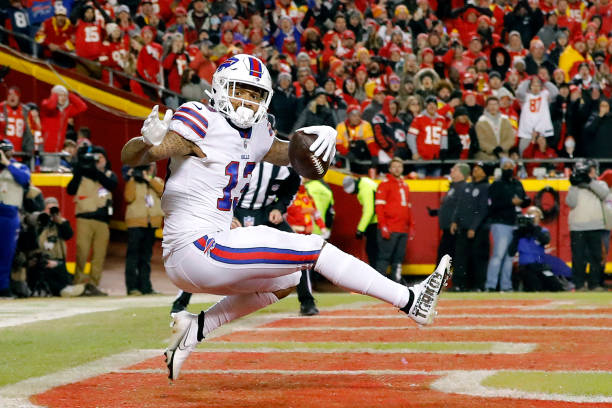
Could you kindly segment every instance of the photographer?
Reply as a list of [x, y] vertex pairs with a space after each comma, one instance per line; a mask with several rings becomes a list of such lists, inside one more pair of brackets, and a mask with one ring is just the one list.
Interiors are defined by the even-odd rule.
[[[77, 220], [77, 246], [76, 267], [74, 283], [91, 283], [93, 295], [103, 296], [107, 295], [97, 288], [100, 282], [109, 239], [109, 228], [108, 224], [113, 211], [112, 202], [112, 191], [116, 188], [118, 181], [116, 175], [111, 171], [104, 148], [97, 146], [84, 146], [79, 149], [74, 169], [74, 176], [67, 186], [67, 193], [75, 196], [75, 208]], [[91, 270], [89, 278], [84, 274], [84, 270], [92, 246]]]
[[603, 181], [597, 180], [597, 162], [590, 160], [585, 160], [576, 163], [570, 179], [571, 186], [566, 197], [566, 203], [571, 209], [568, 217], [572, 252], [572, 273], [577, 292], [587, 290], [584, 285], [586, 278], [586, 264], [590, 263], [590, 271], [588, 278], [588, 290], [599, 291], [605, 290], [600, 286], [600, 279], [602, 271], [602, 237], [605, 226], [602, 203], [610, 192], [608, 185]]
[[150, 279], [150, 265], [156, 229], [161, 227], [163, 216], [160, 198], [164, 188], [164, 181], [160, 178], [155, 176], [157, 166], [153, 163], [146, 166], [141, 166], [128, 170], [126, 177], [127, 182], [125, 186], [124, 197], [127, 205], [125, 219], [128, 230], [128, 238], [125, 271], [126, 288], [128, 295], [154, 294]]
[[550, 232], [545, 228], [540, 226], [539, 223], [543, 216], [542, 212], [538, 207], [532, 206], [527, 209], [526, 214], [517, 218], [518, 228], [514, 231], [512, 241], [508, 249], [508, 256], [514, 256], [518, 251], [519, 255], [519, 273], [524, 285], [524, 290], [528, 292], [537, 291], [563, 291], [563, 286], [553, 273], [551, 266], [547, 264], [545, 247], [550, 241]]
[[32, 225], [35, 233], [35, 249], [28, 254], [28, 282], [34, 293], [66, 297], [79, 296], [85, 293], [89, 293], [89, 288], [84, 284], [71, 285], [72, 278], [66, 268], [66, 256], [67, 252], [66, 241], [72, 238], [73, 232], [69, 222], [61, 215], [58, 200], [54, 197], [49, 197], [44, 200], [45, 207], [43, 211], [34, 213], [27, 217], [27, 222]]
[[28, 188], [30, 180], [30, 173], [27, 167], [19, 163], [12, 159], [13, 149], [12, 143], [6, 139], [0, 139], [0, 242], [3, 242], [0, 246], [0, 297], [12, 297], [10, 286], [10, 274], [20, 228], [19, 213], [23, 203], [24, 191]]

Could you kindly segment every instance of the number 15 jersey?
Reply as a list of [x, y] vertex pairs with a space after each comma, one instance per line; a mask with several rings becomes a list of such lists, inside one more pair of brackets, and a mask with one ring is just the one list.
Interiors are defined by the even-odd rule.
[[179, 249], [206, 234], [229, 229], [233, 215], [233, 210], [241, 195], [247, 188], [254, 167], [268, 152], [274, 140], [274, 135], [267, 119], [249, 129], [240, 129], [232, 126], [222, 114], [199, 102], [189, 102], [184, 104], [174, 113], [169, 129], [197, 145], [207, 157], [201, 158], [193, 156], [171, 157], [169, 162], [167, 180], [162, 198], [162, 208], [165, 214], [163, 241], [164, 255], [173, 250]]

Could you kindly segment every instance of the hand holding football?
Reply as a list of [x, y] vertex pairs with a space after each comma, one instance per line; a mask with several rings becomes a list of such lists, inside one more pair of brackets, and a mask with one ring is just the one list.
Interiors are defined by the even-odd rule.
[[328, 161], [324, 160], [309, 149], [319, 136], [314, 133], [305, 133], [302, 129], [298, 129], [292, 137], [289, 146], [289, 158], [292, 166], [300, 175], [309, 179], [317, 180], [322, 178], [328, 169], [329, 165]]

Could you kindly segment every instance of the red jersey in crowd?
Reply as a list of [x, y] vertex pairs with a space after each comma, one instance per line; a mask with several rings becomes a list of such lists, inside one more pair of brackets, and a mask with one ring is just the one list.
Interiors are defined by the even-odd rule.
[[168, 81], [167, 88], [175, 92], [180, 93], [181, 91], [181, 80], [184, 72], [187, 68], [189, 64], [189, 58], [186, 52], [176, 53], [171, 52], [163, 59], [163, 67], [168, 73]]
[[287, 210], [287, 221], [295, 232], [303, 234], [312, 234], [314, 222], [322, 230], [326, 228], [325, 224], [316, 208], [314, 201], [307, 191], [304, 185], [301, 185], [291, 205]]
[[607, 1], [609, 2], [605, 5], [594, 5], [589, 9], [588, 16], [588, 21], [591, 21], [593, 16], [598, 15], [601, 17], [602, 21], [600, 32], [603, 33], [609, 33], [612, 29], [612, 2]]
[[383, 230], [386, 228], [389, 232], [410, 233], [411, 235], [414, 230], [414, 220], [412, 215], [409, 188], [402, 178], [397, 178], [390, 174], [387, 174], [387, 178], [377, 187], [375, 198], [375, 209], [378, 219], [379, 229]]
[[466, 123], [454, 122], [454, 130], [457, 135], [460, 139], [462, 148], [460, 154], [460, 159], [468, 159], [471, 143], [470, 131], [471, 127], [470, 123]]
[[424, 113], [415, 118], [408, 129], [408, 135], [416, 138], [417, 153], [425, 160], [430, 160], [439, 158], [441, 138], [447, 135], [447, 130], [446, 119], [442, 116], [438, 114], [432, 117]]
[[76, 47], [76, 54], [81, 57], [93, 60], [97, 60], [102, 52], [102, 27], [96, 22], [87, 22], [80, 20], [77, 25], [76, 30], [76, 39], [75, 43]]
[[127, 55], [129, 51], [129, 43], [122, 39], [118, 41], [105, 41], [102, 43], [101, 54], [99, 58], [100, 63], [105, 66], [119, 71], [123, 69]]
[[137, 71], [141, 78], [151, 83], [158, 85], [161, 83], [160, 73], [161, 65], [161, 57], [163, 53], [163, 47], [155, 42], [151, 42], [143, 47], [139, 53], [137, 63]]
[[40, 29], [36, 35], [36, 42], [47, 46], [50, 44], [55, 44], [65, 51], [70, 51], [74, 50], [73, 38], [74, 31], [74, 27], [70, 22], [70, 20], [66, 19], [66, 23], [61, 27], [58, 26], [56, 17], [53, 17], [44, 21]]
[[[558, 157], [558, 156], [554, 149], [548, 146], [544, 152], [539, 149], [537, 144], [532, 142], [523, 152], [523, 158], [528, 159], [553, 159]], [[541, 167], [543, 165], [536, 162], [526, 163], [526, 168], [529, 176], [533, 176], [533, 169], [537, 167]], [[559, 163], [556, 167], [557, 171], [562, 172], [563, 170], [563, 164]]]
[[25, 116], [26, 110], [22, 104], [19, 104], [14, 108], [10, 106], [5, 102], [0, 102], [0, 139], [3, 138], [10, 140], [13, 145], [16, 152], [21, 152], [22, 148], [23, 136], [27, 129], [26, 114]]
[[52, 93], [50, 97], [43, 100], [41, 104], [40, 114], [43, 127], [44, 149], [45, 152], [59, 152], [63, 147], [69, 118], [73, 117], [78, 114], [87, 110], [87, 106], [81, 98], [72, 93], [68, 93], [69, 103], [65, 108], [58, 107], [58, 97], [56, 93]]

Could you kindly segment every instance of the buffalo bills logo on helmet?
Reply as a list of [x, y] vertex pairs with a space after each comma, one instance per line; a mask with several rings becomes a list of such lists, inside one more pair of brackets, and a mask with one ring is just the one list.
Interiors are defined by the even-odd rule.
[[233, 57], [226, 59], [222, 64], [220, 64], [217, 70], [218, 71], [220, 71], [233, 65], [239, 61], [237, 58]]

